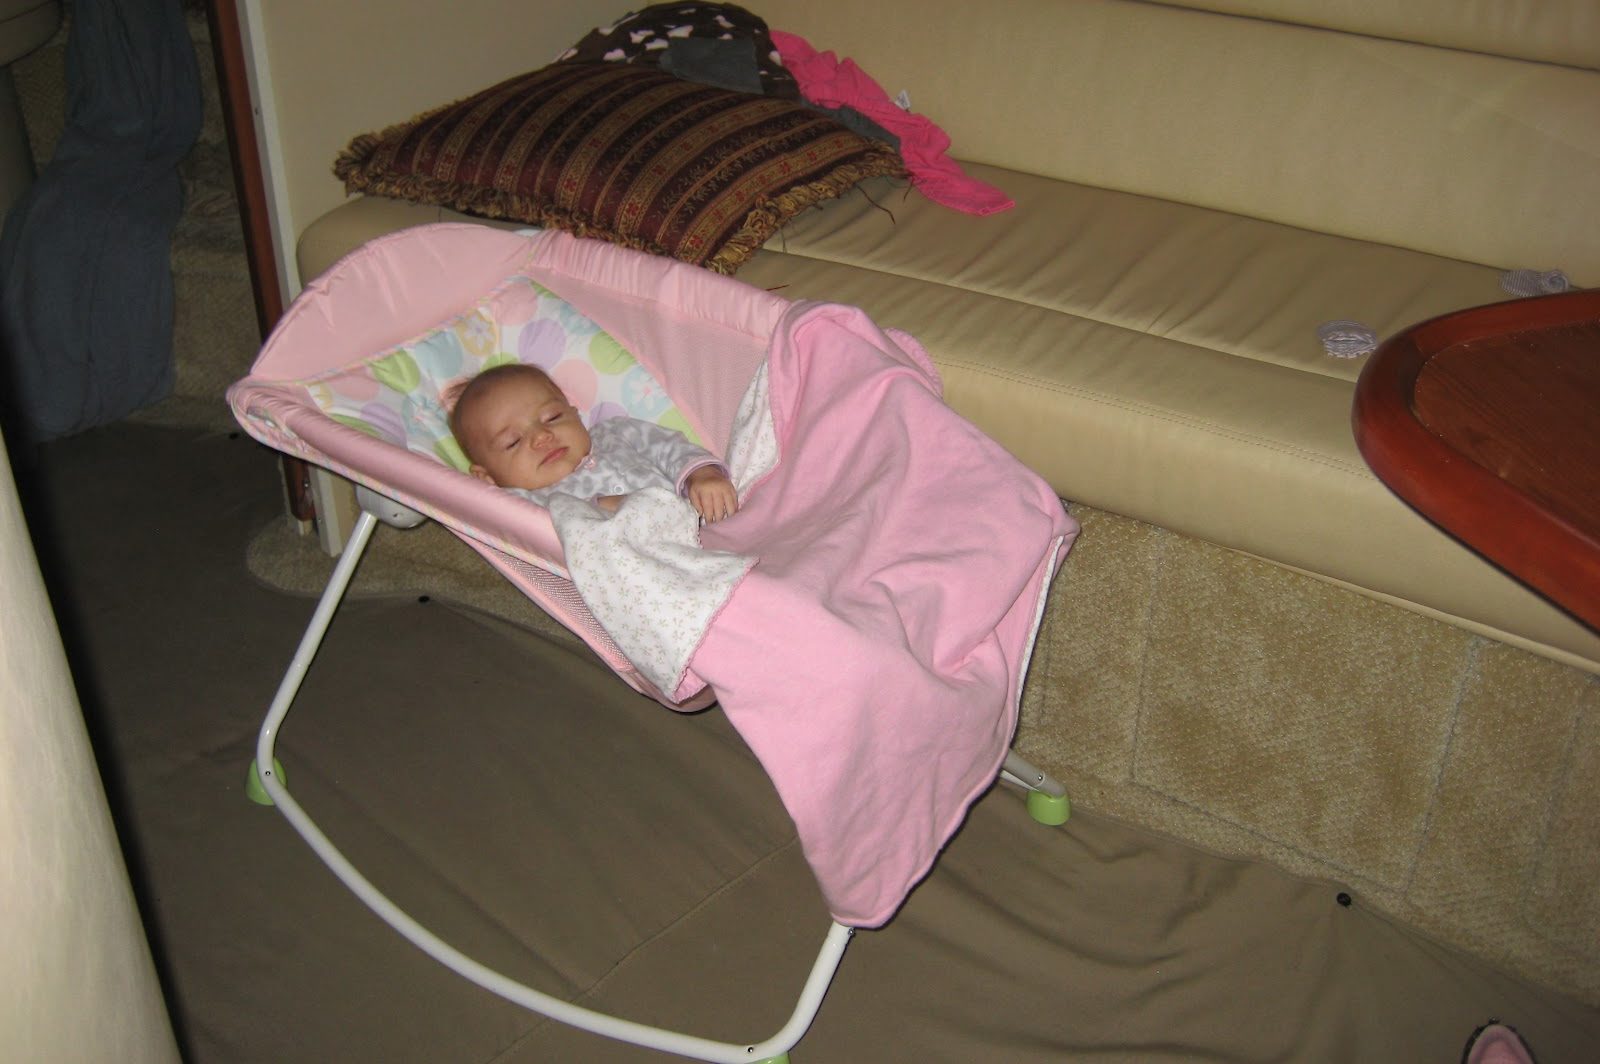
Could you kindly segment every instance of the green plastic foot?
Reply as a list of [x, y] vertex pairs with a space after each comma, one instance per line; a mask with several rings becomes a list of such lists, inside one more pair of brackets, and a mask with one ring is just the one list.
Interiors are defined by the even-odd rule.
[[790, 1059], [788, 1053], [784, 1053], [755, 1062], [752, 1064], [790, 1064]]
[[[252, 759], [246, 782], [245, 789], [247, 797], [257, 804], [268, 806], [274, 805], [273, 801], [262, 782], [259, 773], [257, 763]], [[286, 786], [286, 773], [279, 759], [273, 758], [273, 771], [280, 785]]]
[[1070, 801], [1066, 795], [1055, 796], [1039, 791], [1029, 791], [1027, 798], [1027, 808], [1030, 815], [1035, 821], [1043, 825], [1056, 826], [1063, 824], [1069, 819], [1071, 810]]

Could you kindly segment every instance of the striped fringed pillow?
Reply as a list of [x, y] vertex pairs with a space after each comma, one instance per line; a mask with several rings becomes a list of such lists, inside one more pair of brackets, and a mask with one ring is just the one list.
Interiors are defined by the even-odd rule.
[[731, 274], [790, 218], [813, 204], [839, 195], [867, 177], [904, 174], [900, 157], [889, 145], [867, 139], [827, 116], [790, 100], [733, 92], [679, 79], [651, 66], [561, 63], [514, 78], [377, 134], [358, 135], [340, 155], [333, 168], [348, 190], [441, 205], [472, 214], [558, 228]]

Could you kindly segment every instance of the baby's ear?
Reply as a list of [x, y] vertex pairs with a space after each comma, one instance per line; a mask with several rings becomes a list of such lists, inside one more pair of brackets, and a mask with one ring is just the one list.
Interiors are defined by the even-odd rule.
[[453, 414], [462, 394], [473, 379], [471, 376], [462, 376], [447, 382], [442, 386], [439, 392], [439, 402], [447, 414]]
[[496, 485], [496, 481], [485, 467], [477, 463], [472, 463], [469, 467], [468, 472], [473, 476], [482, 481], [491, 485]]

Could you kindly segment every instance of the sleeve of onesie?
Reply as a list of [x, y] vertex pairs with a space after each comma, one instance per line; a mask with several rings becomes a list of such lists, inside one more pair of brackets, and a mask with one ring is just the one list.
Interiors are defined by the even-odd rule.
[[692, 443], [680, 432], [638, 419], [629, 419], [625, 428], [631, 444], [666, 478], [672, 482], [678, 494], [684, 494], [686, 480], [695, 470], [708, 466], [716, 466], [726, 475], [727, 469], [724, 463], [706, 450]]

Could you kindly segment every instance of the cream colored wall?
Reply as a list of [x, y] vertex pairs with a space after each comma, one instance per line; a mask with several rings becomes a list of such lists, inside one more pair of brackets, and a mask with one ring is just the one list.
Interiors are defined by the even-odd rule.
[[[541, 66], [596, 25], [623, 14], [630, 6], [604, 0], [454, 0], [448, 3], [395, 0], [376, 5], [362, 0], [244, 0], [241, 10], [247, 56], [251, 58], [258, 126], [280, 241], [279, 261], [294, 257], [282, 254], [310, 221], [344, 200], [343, 186], [330, 173], [335, 156], [354, 135], [403, 121], [428, 108], [466, 96], [507, 76]], [[289, 273], [285, 281], [291, 295], [300, 281]]]
[[1600, 5], [1593, 0], [1407, 0], [1403, 4], [1385, 0], [1160, 0], [1168, 4], [1333, 29], [1343, 31], [1600, 70]]
[[5, 456], [0, 443], [0, 1060], [71, 1064], [176, 1062], [179, 1058], [60, 641]]

